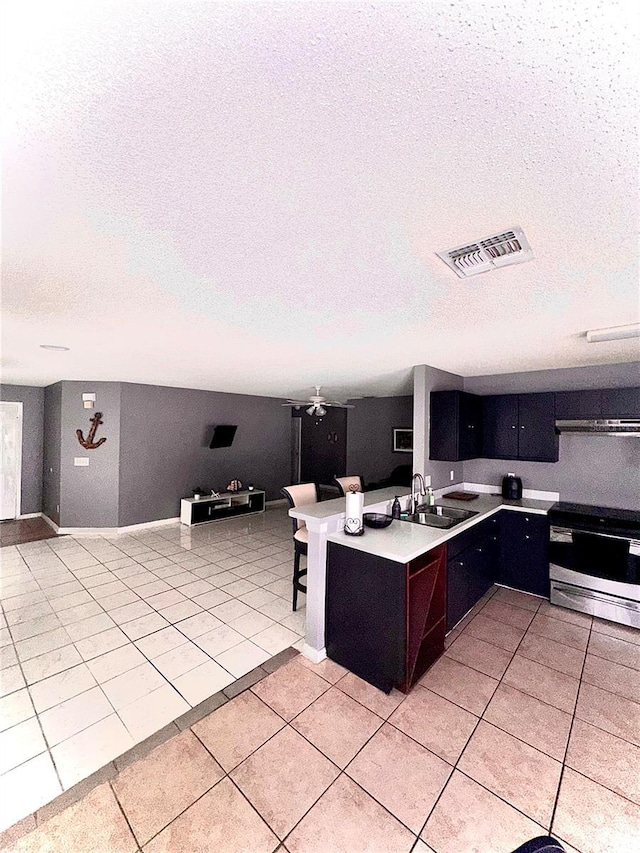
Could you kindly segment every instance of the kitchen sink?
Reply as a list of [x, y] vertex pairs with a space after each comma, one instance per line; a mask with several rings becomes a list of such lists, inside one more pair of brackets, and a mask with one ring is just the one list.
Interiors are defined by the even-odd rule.
[[438, 506], [419, 505], [415, 514], [407, 515], [406, 520], [410, 522], [441, 529], [448, 529], [478, 514], [478, 512], [469, 510]]
[[417, 513], [425, 513], [441, 517], [459, 520], [465, 520], [478, 514], [478, 512], [469, 510], [442, 506], [431, 506], [425, 504], [417, 506], [416, 510]]

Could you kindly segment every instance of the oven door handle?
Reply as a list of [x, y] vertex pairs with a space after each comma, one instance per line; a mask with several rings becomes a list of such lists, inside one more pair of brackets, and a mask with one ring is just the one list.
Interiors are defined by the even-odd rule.
[[633, 539], [629, 537], [607, 533], [600, 530], [587, 530], [572, 528], [565, 528], [552, 525], [550, 528], [550, 542], [559, 542], [572, 543], [574, 533], [587, 535], [628, 542], [632, 551], [637, 553], [640, 548], [640, 540]]
[[619, 598], [604, 597], [592, 594], [586, 591], [577, 591], [573, 589], [555, 585], [554, 590], [569, 597], [587, 599], [607, 604], [615, 604], [616, 606], [625, 608], [633, 612], [640, 612], [640, 605], [629, 602]]

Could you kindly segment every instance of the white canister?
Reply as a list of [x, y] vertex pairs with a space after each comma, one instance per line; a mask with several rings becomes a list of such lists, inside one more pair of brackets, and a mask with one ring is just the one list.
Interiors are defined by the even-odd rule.
[[346, 534], [353, 535], [362, 535], [364, 531], [363, 521], [364, 495], [362, 492], [351, 492], [346, 495], [345, 525], [344, 530]]

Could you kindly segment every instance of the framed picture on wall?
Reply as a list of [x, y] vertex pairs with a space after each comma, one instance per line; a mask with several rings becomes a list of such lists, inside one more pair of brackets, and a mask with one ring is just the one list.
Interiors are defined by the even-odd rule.
[[393, 428], [393, 451], [411, 453], [413, 452], [413, 429], [407, 428]]

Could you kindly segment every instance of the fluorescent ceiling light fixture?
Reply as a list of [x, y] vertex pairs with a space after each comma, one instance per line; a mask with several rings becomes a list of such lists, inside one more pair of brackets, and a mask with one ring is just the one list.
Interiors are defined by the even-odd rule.
[[50, 351], [69, 351], [69, 347], [57, 345], [40, 345], [40, 348]]
[[607, 341], [622, 340], [636, 337], [640, 337], [640, 323], [631, 324], [587, 331], [586, 334], [587, 341], [591, 343]]

